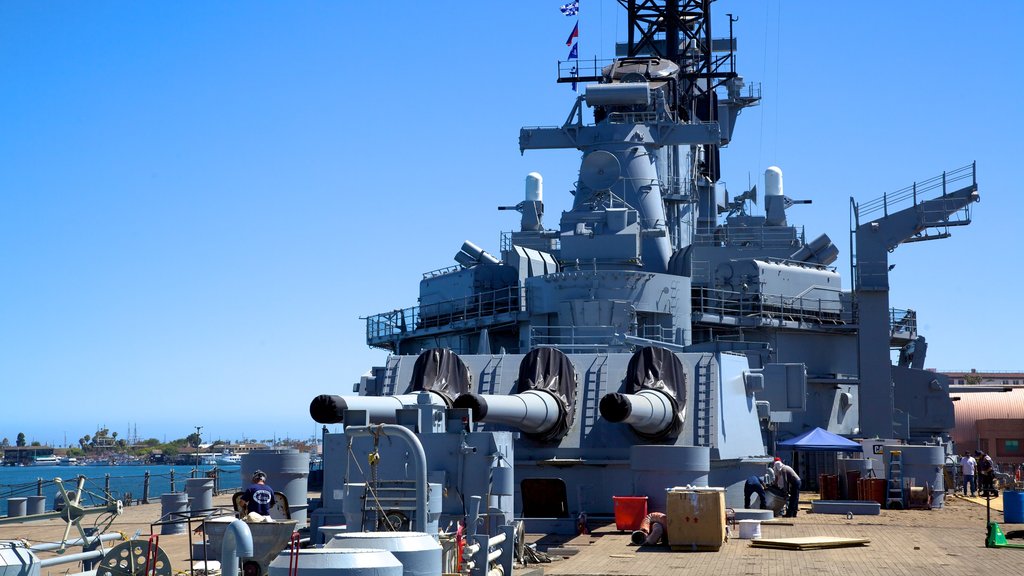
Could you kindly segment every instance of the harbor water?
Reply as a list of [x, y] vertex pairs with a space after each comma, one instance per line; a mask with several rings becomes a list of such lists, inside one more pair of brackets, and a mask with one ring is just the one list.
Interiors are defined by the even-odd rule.
[[[22, 498], [41, 494], [46, 497], [45, 506], [46, 511], [53, 510], [55, 495], [60, 492], [52, 479], [61, 478], [67, 491], [75, 490], [78, 476], [86, 476], [82, 505], [87, 506], [102, 505], [109, 475], [109, 490], [114, 499], [125, 499], [129, 494], [135, 502], [142, 498], [146, 471], [150, 476], [149, 501], [159, 503], [162, 494], [171, 492], [171, 471], [174, 477], [174, 492], [185, 492], [187, 479], [193, 477], [193, 466], [146, 465], [86, 465], [82, 466], [54, 466], [0, 467], [0, 517], [8, 514], [8, 498]], [[235, 490], [242, 486], [238, 467], [218, 468], [220, 491]], [[198, 476], [205, 476], [213, 467], [200, 466]], [[40, 480], [43, 488], [40, 494]]]

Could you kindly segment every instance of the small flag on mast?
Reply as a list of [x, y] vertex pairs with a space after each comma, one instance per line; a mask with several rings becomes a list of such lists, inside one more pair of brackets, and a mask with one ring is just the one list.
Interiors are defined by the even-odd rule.
[[571, 3], [565, 4], [560, 7], [561, 12], [567, 16], [574, 16], [578, 14], [579, 8], [579, 0], [573, 0]]
[[569, 37], [566, 42], [566, 46], [571, 46], [578, 37], [579, 36], [578, 21], [577, 21]]

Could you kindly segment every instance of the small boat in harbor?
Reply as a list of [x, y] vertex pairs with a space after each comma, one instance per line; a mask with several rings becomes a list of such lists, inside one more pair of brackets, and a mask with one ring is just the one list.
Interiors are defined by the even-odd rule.
[[61, 463], [57, 456], [50, 454], [52, 455], [35, 456], [32, 461], [32, 466], [56, 466]]
[[227, 450], [225, 450], [215, 458], [216, 465], [223, 467], [240, 467], [241, 463], [241, 455], [233, 453]]

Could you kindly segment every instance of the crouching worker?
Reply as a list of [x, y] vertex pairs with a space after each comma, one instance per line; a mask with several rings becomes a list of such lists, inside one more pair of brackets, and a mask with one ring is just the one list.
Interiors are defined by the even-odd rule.
[[744, 487], [744, 508], [749, 509], [751, 504], [751, 495], [758, 494], [760, 509], [767, 509], [766, 496], [762, 477], [757, 475], [751, 475], [746, 481]]
[[787, 506], [786, 517], [797, 517], [799, 495], [801, 484], [801, 480], [799, 476], [792, 467], [784, 464], [780, 461], [773, 462], [773, 469], [775, 473], [776, 486], [787, 492]]
[[275, 497], [274, 489], [266, 484], [267, 476], [263, 471], [259, 470], [253, 473], [251, 479], [252, 483], [242, 495], [241, 500], [245, 505], [245, 513], [257, 513], [262, 516], [269, 516], [274, 503]]

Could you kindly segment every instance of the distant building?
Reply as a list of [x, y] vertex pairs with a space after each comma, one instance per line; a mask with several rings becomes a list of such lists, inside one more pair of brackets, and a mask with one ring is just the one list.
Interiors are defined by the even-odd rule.
[[[958, 452], [980, 450], [988, 453], [997, 464], [1019, 465], [1024, 463], [1024, 386], [1002, 385], [1000, 377], [1000, 384], [976, 385], [961, 385], [951, 391], [955, 417], [955, 426], [951, 433]], [[1018, 379], [1024, 380], [1024, 374], [1007, 372], [1002, 374], [1016, 374]], [[1012, 381], [1013, 376], [1005, 379]]]
[[33, 465], [38, 457], [49, 459], [55, 456], [53, 447], [45, 446], [9, 446], [1, 448], [3, 455], [2, 462], [4, 466]]
[[951, 384], [957, 386], [971, 385], [986, 386], [1019, 386], [1024, 385], [1024, 372], [1014, 371], [981, 371], [972, 368], [968, 371], [937, 371], [951, 378]]

